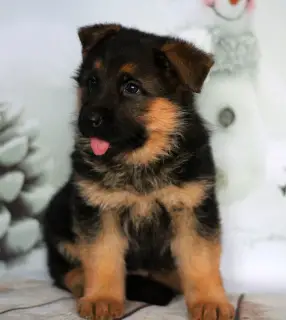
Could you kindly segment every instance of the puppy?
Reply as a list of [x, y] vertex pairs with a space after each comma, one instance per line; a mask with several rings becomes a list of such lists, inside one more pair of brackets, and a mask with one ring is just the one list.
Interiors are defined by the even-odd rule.
[[223, 320], [232, 319], [234, 311], [226, 296], [219, 269], [221, 252], [220, 237], [220, 221], [214, 187], [215, 171], [209, 143], [209, 134], [195, 108], [195, 97], [200, 91], [213, 63], [212, 57], [185, 41], [167, 36], [160, 36], [115, 24], [98, 24], [79, 28], [78, 33], [82, 48], [82, 62], [76, 76], [79, 98], [75, 145], [72, 157], [72, 175], [51, 202], [44, 221], [44, 235], [48, 250], [48, 262], [50, 273], [56, 285], [72, 292], [77, 301], [79, 316], [91, 319], [113, 319], [123, 316], [125, 299], [138, 300], [161, 305], [167, 304], [176, 293], [183, 293], [192, 320]]

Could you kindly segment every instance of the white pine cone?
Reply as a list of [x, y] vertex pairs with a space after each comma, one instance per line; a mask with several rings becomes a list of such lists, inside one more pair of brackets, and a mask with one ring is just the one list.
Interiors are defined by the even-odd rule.
[[[7, 103], [0, 103], [0, 260], [9, 260], [26, 254], [36, 246], [42, 238], [40, 225], [41, 215], [44, 211], [56, 189], [48, 183], [53, 163], [48, 151], [36, 142], [40, 132], [40, 128], [39, 123], [35, 120], [23, 120], [22, 115], [23, 107]], [[0, 274], [2, 269], [0, 264]]]

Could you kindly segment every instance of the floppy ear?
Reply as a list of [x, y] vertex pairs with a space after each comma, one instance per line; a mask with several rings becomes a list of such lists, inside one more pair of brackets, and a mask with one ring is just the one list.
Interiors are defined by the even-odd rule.
[[82, 51], [83, 55], [102, 40], [109, 36], [110, 36], [116, 33], [120, 30], [121, 26], [118, 24], [97, 24], [93, 25], [90, 25], [82, 27], [78, 29], [78, 36], [80, 40], [82, 48]]
[[199, 49], [192, 44], [186, 42], [182, 40], [176, 40], [166, 43], [161, 49], [155, 49], [156, 61], [164, 68], [166, 72], [171, 73], [175, 72], [182, 84], [186, 85], [193, 91], [197, 93], [201, 91], [203, 84], [207, 77], [214, 62], [213, 56]]

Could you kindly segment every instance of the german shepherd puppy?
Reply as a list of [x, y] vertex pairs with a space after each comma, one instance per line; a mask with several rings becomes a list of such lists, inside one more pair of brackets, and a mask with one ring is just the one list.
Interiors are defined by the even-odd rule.
[[220, 273], [220, 220], [215, 191], [215, 170], [209, 142], [209, 134], [195, 108], [195, 98], [200, 91], [213, 63], [213, 58], [193, 45], [180, 39], [168, 36], [161, 36], [116, 24], [97, 24], [80, 28], [78, 33], [82, 48], [82, 62], [75, 77], [78, 85], [78, 115], [76, 123], [75, 147], [72, 156], [72, 173], [70, 179], [54, 197], [46, 213], [44, 224], [44, 234], [48, 250], [48, 262], [50, 273], [56, 285], [72, 292], [77, 301], [79, 315], [93, 320], [118, 318], [124, 314], [125, 299], [144, 301], [165, 306], [177, 293], [183, 292], [191, 320], [228, 320], [233, 318], [234, 309], [227, 299]]

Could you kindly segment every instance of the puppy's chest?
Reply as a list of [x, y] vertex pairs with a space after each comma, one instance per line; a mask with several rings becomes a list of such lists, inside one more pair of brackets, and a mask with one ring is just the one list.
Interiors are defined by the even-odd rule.
[[172, 219], [170, 214], [164, 204], [155, 199], [148, 201], [137, 202], [131, 205], [121, 209], [119, 213], [119, 217], [120, 224], [127, 236], [134, 237], [146, 236], [150, 238], [150, 240], [157, 234], [164, 234], [170, 230], [171, 230]]
[[111, 212], [125, 220], [132, 221], [135, 226], [150, 221], [154, 223], [161, 217], [168, 217], [173, 220], [180, 215], [191, 215], [194, 207], [198, 205], [204, 198], [206, 194], [206, 187], [205, 182], [191, 182], [183, 186], [179, 187], [171, 185], [153, 191], [149, 193], [140, 193], [136, 192], [127, 186], [123, 189], [104, 188], [98, 184], [85, 180], [78, 181], [78, 187], [82, 197], [91, 205], [98, 208], [102, 214], [107, 214]]
[[127, 217], [126, 213], [128, 212], [128, 216], [135, 221], [150, 220], [152, 217], [164, 214], [167, 215], [171, 211], [173, 206], [178, 203], [182, 203], [179, 193], [166, 189], [161, 189], [148, 193], [138, 193], [127, 187], [121, 190], [105, 189], [95, 185], [90, 188], [83, 187], [85, 198], [89, 200], [87, 201], [95, 207], [99, 207], [101, 212], [107, 211], [118, 212], [118, 214], [125, 212], [123, 216]]
[[154, 199], [155, 200], [149, 202], [137, 203], [130, 207], [125, 208], [121, 213], [119, 221], [120, 227], [124, 235], [128, 240], [128, 251], [126, 257], [126, 265], [128, 270], [135, 270], [139, 269], [150, 270], [160, 270], [164, 268], [168, 269], [173, 267], [173, 261], [171, 255], [170, 246], [173, 233], [173, 224], [172, 217], [164, 205]]
[[119, 222], [123, 231], [129, 239], [133, 239], [140, 242], [140, 237], [144, 238], [147, 236], [150, 240], [159, 234], [168, 234], [171, 227], [171, 216], [170, 195], [168, 202], [166, 195], [158, 190], [156, 192], [152, 192], [145, 194], [135, 192], [134, 189], [126, 187], [124, 190], [110, 190], [107, 194], [102, 190], [99, 191], [94, 195], [95, 201], [98, 205], [102, 214], [108, 214], [112, 212], [119, 218]]
[[[126, 212], [129, 212], [128, 216], [133, 219], [136, 220], [140, 220], [142, 219], [143, 221], [152, 219], [152, 217], [157, 216], [164, 214], [168, 214], [166, 206], [166, 204], [164, 204], [163, 199], [157, 198], [154, 196], [143, 196], [139, 197], [136, 199], [132, 199], [132, 196], [129, 195], [129, 199], [126, 201]], [[125, 207], [124, 205], [120, 208]]]

